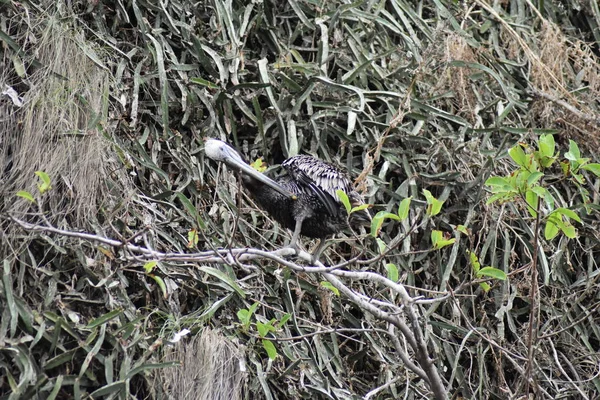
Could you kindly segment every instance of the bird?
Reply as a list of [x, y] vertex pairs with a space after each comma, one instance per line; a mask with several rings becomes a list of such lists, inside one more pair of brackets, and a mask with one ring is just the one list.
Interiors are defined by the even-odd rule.
[[346, 173], [334, 165], [308, 155], [297, 155], [284, 160], [281, 166], [287, 173], [274, 180], [256, 170], [246, 163], [240, 154], [228, 144], [219, 139], [206, 139], [204, 149], [206, 156], [213, 160], [224, 164], [241, 173], [241, 179], [244, 186], [258, 204], [279, 223], [293, 232], [289, 246], [298, 252], [299, 235], [319, 239], [319, 243], [312, 255], [312, 261], [316, 261], [326, 246], [325, 238], [334, 235], [351, 226], [356, 227], [370, 224], [371, 217], [367, 208], [349, 214], [338, 197], [337, 190], [342, 190], [347, 195], [352, 207], [356, 207], [365, 204], [361, 195], [356, 191]]

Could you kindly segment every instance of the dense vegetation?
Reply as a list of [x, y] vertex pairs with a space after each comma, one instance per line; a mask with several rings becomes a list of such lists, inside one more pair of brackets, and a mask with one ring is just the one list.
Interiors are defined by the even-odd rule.
[[[251, 1], [26, 1], [1, 0], [0, 5], [0, 183], [0, 399], [139, 398], [334, 398], [588, 398], [600, 397], [599, 264], [600, 254], [598, 157], [600, 114], [600, 8], [596, 0], [430, 1]], [[296, 153], [311, 154], [347, 169], [376, 216], [380, 232], [347, 232], [336, 239], [314, 266], [305, 252], [294, 258], [284, 247], [291, 235], [256, 206], [233, 175], [203, 156], [203, 138], [218, 137], [235, 145], [250, 162], [262, 157], [271, 166]]]

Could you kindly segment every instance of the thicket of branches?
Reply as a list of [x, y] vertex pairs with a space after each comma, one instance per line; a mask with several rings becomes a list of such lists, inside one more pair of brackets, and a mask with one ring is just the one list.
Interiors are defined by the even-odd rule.
[[[553, 134], [561, 162], [573, 139], [585, 157], [598, 161], [600, 110], [600, 10], [596, 1], [429, 2], [313, 1], [202, 2], [168, 1], [8, 2], [0, 7], [0, 168], [0, 315], [0, 399], [35, 398], [389, 398], [598, 398], [600, 390], [598, 307], [599, 256], [598, 179], [589, 171], [575, 184], [558, 162], [546, 171], [543, 183], [560, 207], [572, 209], [581, 217], [575, 240], [562, 234], [549, 241], [542, 235], [548, 210], [539, 205], [537, 220], [520, 200], [487, 204], [489, 176], [509, 176], [517, 167], [506, 151], [519, 142], [533, 150], [543, 134]], [[262, 156], [270, 166], [298, 153], [311, 154], [347, 169], [372, 210], [396, 213], [401, 200], [413, 196], [407, 220], [386, 219], [378, 236], [348, 232], [337, 237], [314, 266], [306, 252], [294, 256], [284, 247], [291, 235], [259, 209], [234, 177], [203, 156], [203, 141], [208, 136], [232, 142], [251, 162]], [[505, 281], [477, 276], [470, 255], [508, 275]], [[430, 215], [423, 189], [444, 202], [440, 214]], [[451, 245], [436, 250], [430, 239], [433, 231], [441, 231]], [[174, 345], [174, 337], [185, 329], [191, 332]], [[307, 250], [315, 244], [303, 238]], [[46, 174], [52, 187], [43, 187]]]

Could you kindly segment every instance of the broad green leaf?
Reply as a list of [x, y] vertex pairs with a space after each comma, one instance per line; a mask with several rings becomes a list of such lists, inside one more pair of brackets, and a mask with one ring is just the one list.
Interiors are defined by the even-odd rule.
[[528, 205], [527, 210], [533, 218], [536, 218], [537, 214], [537, 210], [539, 201], [539, 197], [534, 191], [530, 190], [528, 190], [525, 194], [525, 198]]
[[543, 173], [537, 171], [530, 174], [527, 179], [527, 185], [530, 186], [531, 186], [537, 183], [544, 175]]
[[271, 330], [269, 324], [265, 324], [261, 322], [257, 321], [256, 323], [256, 327], [259, 334], [263, 338], [267, 336]]
[[575, 239], [577, 236], [577, 232], [574, 226], [570, 224], [563, 224], [560, 228], [561, 230], [565, 235], [566, 236], [571, 239]]
[[565, 158], [571, 161], [578, 161], [581, 157], [581, 156], [577, 143], [572, 140], [569, 140], [569, 151], [564, 154]]
[[250, 164], [252, 168], [253, 168], [257, 171], [263, 173], [265, 170], [266, 172], [267, 166], [265, 162], [264, 162], [262, 157], [258, 157], [254, 162]]
[[556, 219], [552, 219], [551, 222], [556, 224], [560, 231], [562, 231], [568, 238], [573, 239], [577, 237], [577, 234], [575, 229], [573, 225], [568, 222], [566, 222], [562, 220], [562, 216], [560, 216]]
[[466, 226], [462, 225], [457, 225], [456, 230], [457, 230], [462, 233], [468, 236], [469, 235], [468, 228]]
[[441, 210], [441, 208], [444, 202], [437, 199], [431, 194], [431, 192], [426, 189], [423, 189], [423, 193], [427, 201], [428, 206], [426, 211], [427, 215], [432, 216], [434, 216], [438, 214]]
[[41, 195], [42, 194], [43, 194], [52, 188], [51, 185], [51, 181], [49, 175], [43, 171], [36, 171], [35, 174], [39, 177], [42, 182], [38, 184], [38, 189]]
[[487, 293], [491, 288], [491, 284], [490, 286], [489, 284], [485, 282], [482, 282], [479, 284], [483, 291]]
[[513, 194], [509, 194], [502, 192], [504, 193], [499, 193], [489, 197], [487, 201], [486, 200], [486, 205], [488, 205], [496, 201], [507, 201], [511, 199], [514, 195]]
[[556, 224], [550, 220], [549, 219], [546, 223], [544, 232], [544, 236], [546, 240], [551, 240], [555, 238], [558, 234], [559, 230]]
[[500, 280], [506, 280], [507, 276], [505, 272], [501, 270], [494, 267], [487, 266], [480, 269], [476, 276], [480, 277], [485, 276]]
[[578, 214], [571, 210], [567, 208], [559, 208], [554, 211], [555, 212], [561, 214], [580, 223], [583, 223], [578, 215]]
[[508, 151], [509, 155], [513, 160], [516, 164], [524, 168], [528, 169], [528, 165], [527, 156], [524, 151], [522, 145], [518, 144], [514, 146]]
[[321, 286], [332, 291], [336, 296], [339, 296], [340, 294], [339, 290], [335, 287], [329, 282], [325, 281], [321, 281]]
[[438, 250], [442, 248], [452, 244], [455, 243], [456, 239], [455, 238], [449, 239], [445, 239], [442, 231], [434, 230], [431, 233], [431, 238], [434, 249]]
[[197, 245], [199, 241], [199, 237], [197, 229], [191, 229], [188, 233], [188, 242], [187, 247], [190, 248], [195, 248]]
[[32, 194], [27, 191], [18, 191], [16, 194], [16, 195], [25, 199], [33, 203], [37, 203], [32, 195]]
[[347, 195], [344, 191], [338, 189], [337, 191], [336, 189], [336, 194], [344, 206], [348, 214], [350, 214], [352, 209], [350, 201]]
[[248, 325], [249, 327], [251, 314], [250, 314], [249, 310], [245, 309], [241, 309], [237, 311], [237, 316], [239, 320], [246, 328]]
[[385, 264], [385, 268], [387, 272], [387, 278], [393, 282], [397, 282], [399, 278], [399, 273], [398, 269], [396, 265], [392, 263]]
[[384, 219], [382, 212], [378, 212], [372, 219], [371, 225], [371, 229], [370, 233], [372, 237], [376, 237], [379, 235]]
[[275, 360], [277, 356], [277, 351], [274, 345], [271, 341], [264, 339], [262, 341], [263, 347], [266, 351], [268, 356], [271, 360]]
[[398, 211], [398, 218], [399, 216], [400, 221], [403, 221], [408, 217], [409, 213], [412, 196], [402, 200], [399, 206]]
[[550, 158], [554, 156], [555, 147], [555, 143], [554, 138], [552, 134], [545, 134], [540, 136], [539, 141], [539, 149], [542, 156], [548, 157]]
[[485, 185], [490, 186], [499, 186], [501, 187], [506, 186], [510, 186], [509, 182], [505, 178], [496, 176], [495, 176], [488, 178], [485, 183]]
[[151, 273], [158, 263], [157, 261], [150, 261], [143, 265], [143, 267], [144, 269], [147, 274]]
[[587, 170], [591, 172], [597, 176], [600, 177], [600, 164], [596, 163], [592, 163], [584, 165], [581, 168], [585, 170]]

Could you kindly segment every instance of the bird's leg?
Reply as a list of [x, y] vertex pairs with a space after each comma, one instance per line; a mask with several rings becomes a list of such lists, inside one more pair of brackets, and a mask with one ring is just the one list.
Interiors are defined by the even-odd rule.
[[318, 262], [319, 257], [328, 245], [329, 244], [325, 239], [321, 238], [320, 238], [317, 246], [315, 250], [313, 251], [311, 259], [311, 263], [313, 263], [314, 264], [317, 260]]
[[294, 232], [291, 241], [289, 245], [289, 247], [293, 248], [296, 252], [297, 253], [299, 252], [298, 239], [301, 231], [303, 219], [299, 217], [296, 221]]

